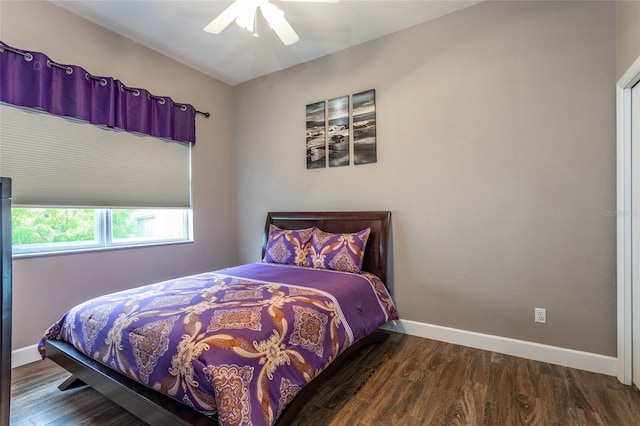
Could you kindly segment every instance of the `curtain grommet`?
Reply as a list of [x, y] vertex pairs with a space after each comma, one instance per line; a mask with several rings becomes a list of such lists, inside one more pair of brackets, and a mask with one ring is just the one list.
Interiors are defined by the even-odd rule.
[[171, 106], [175, 107], [179, 107], [182, 112], [188, 111], [187, 110], [187, 106], [184, 104], [180, 104], [172, 101], [171, 104]]
[[131, 92], [135, 97], [140, 96], [140, 92], [138, 89], [130, 88], [121, 83], [120, 87], [121, 89], [121, 91], [126, 91]]
[[50, 60], [47, 60], [47, 65], [49, 68], [54, 67], [58, 68], [63, 70], [69, 75], [73, 74], [73, 68], [69, 66], [65, 66], [54, 62]]
[[7, 51], [21, 55], [25, 60], [25, 61], [29, 62], [33, 60], [33, 58], [34, 58], [32, 54], [28, 52], [24, 52], [10, 47], [0, 43], [0, 53], [5, 53], [3, 52]]
[[93, 76], [87, 72], [85, 74], [85, 78], [88, 80], [93, 80], [98, 81], [101, 86], [105, 86], [107, 85], [107, 81], [105, 78], [97, 77]]
[[154, 100], [158, 101], [159, 104], [163, 105], [167, 102], [166, 101], [163, 97], [159, 96], [155, 96], [148, 93], [147, 96], [148, 100]]

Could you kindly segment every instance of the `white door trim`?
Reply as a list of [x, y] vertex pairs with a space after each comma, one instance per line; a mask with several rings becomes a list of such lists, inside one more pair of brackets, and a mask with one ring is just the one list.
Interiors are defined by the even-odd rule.
[[632, 203], [632, 187], [634, 183], [640, 187], [640, 173], [635, 173], [632, 177], [631, 168], [632, 161], [631, 140], [631, 88], [640, 81], [640, 56], [617, 82], [616, 91], [617, 147], [617, 303], [617, 334], [618, 380], [627, 385], [632, 384], [632, 287], [633, 271], [640, 272], [640, 255], [634, 266], [631, 248], [640, 242], [633, 244], [632, 223], [639, 219], [639, 212], [632, 211], [633, 205], [640, 205], [640, 199]]

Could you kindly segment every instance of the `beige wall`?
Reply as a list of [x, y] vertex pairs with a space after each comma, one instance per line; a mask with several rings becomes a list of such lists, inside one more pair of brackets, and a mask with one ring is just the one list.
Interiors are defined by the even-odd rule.
[[636, 0], [630, 1], [617, 1], [617, 76], [619, 79], [640, 55], [640, 1]]
[[[489, 2], [321, 59], [234, 87], [238, 232], [240, 262], [258, 260], [264, 216], [268, 210], [321, 210], [388, 209], [392, 211], [394, 276], [391, 284], [401, 318], [614, 356], [616, 352], [616, 289], [615, 218], [606, 214], [615, 209], [615, 169], [614, 84], [616, 77], [616, 3], [604, 2]], [[305, 104], [376, 88], [378, 128], [378, 160], [377, 164], [315, 170], [305, 170]], [[547, 307], [547, 325], [533, 323], [533, 307]]]
[[[615, 356], [615, 219], [605, 213], [615, 208], [615, 144], [613, 83], [625, 64], [638, 56], [637, 20], [623, 20], [637, 5], [624, 3], [617, 8], [619, 46], [616, 65], [616, 5], [608, 2], [500, 2], [481, 4], [427, 24], [232, 88], [45, 2], [0, 2], [0, 7], [0, 39], [13, 46], [44, 52], [56, 60], [81, 65], [96, 74], [113, 75], [131, 86], [139, 86], [212, 112], [212, 119], [197, 118], [198, 143], [193, 153], [195, 244], [16, 260], [14, 264], [14, 349], [32, 345], [63, 310], [91, 296], [153, 281], [258, 259], [265, 214], [268, 210], [317, 210], [392, 209], [394, 274], [391, 284], [402, 318]], [[369, 89], [376, 88], [378, 108], [378, 164], [307, 171], [304, 160], [304, 106], [308, 103]], [[548, 325], [533, 324], [533, 306], [548, 308]]]
[[110, 75], [118, 78], [130, 86], [147, 88], [154, 94], [171, 96], [175, 101], [192, 103], [199, 109], [211, 112], [212, 118], [197, 117], [197, 144], [193, 151], [193, 193], [195, 242], [191, 244], [69, 255], [14, 260], [13, 345], [14, 349], [36, 344], [43, 331], [67, 309], [89, 297], [134, 286], [230, 265], [236, 263], [235, 203], [233, 132], [233, 93], [231, 87], [117, 35], [47, 2], [15, 2], [1, 1], [0, 6], [0, 40], [15, 47], [43, 52], [58, 62], [81, 65], [95, 75]]

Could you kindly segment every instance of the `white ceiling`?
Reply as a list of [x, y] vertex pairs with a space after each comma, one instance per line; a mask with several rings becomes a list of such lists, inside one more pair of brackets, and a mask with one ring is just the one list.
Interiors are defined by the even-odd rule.
[[233, 1], [211, 0], [50, 0], [54, 3], [98, 24], [231, 85], [237, 84], [336, 52], [358, 44], [384, 36], [470, 6], [481, 1], [383, 0], [370, 1], [356, 0], [342, 0], [337, 3], [292, 2], [272, 1], [285, 12], [285, 16], [300, 37], [299, 42], [285, 47], [261, 17], [258, 22], [259, 38], [254, 38], [251, 33], [233, 23], [218, 35], [203, 32], [203, 28]]

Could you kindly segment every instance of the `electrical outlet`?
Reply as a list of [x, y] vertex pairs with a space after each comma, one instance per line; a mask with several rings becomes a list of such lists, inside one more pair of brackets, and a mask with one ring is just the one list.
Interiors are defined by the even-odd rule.
[[534, 318], [535, 322], [540, 323], [546, 323], [546, 309], [544, 308], [535, 308], [534, 312], [535, 316]]

